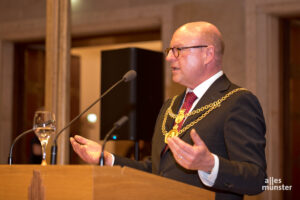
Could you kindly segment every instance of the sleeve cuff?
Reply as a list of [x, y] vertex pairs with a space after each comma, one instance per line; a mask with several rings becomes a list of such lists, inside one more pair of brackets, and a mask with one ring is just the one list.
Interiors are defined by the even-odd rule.
[[115, 158], [114, 154], [110, 154], [112, 155], [112, 162], [111, 166], [114, 166]]
[[203, 172], [205, 171], [198, 170], [198, 174], [203, 184], [210, 187], [213, 186], [217, 177], [219, 169], [219, 159], [217, 155], [213, 154], [214, 158], [214, 166], [211, 172], [212, 173]]

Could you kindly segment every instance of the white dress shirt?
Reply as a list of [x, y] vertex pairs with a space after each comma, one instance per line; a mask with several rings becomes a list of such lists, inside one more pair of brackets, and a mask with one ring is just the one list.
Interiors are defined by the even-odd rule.
[[[197, 86], [197, 87], [192, 90], [189, 88], [187, 88], [186, 93], [189, 92], [194, 92], [194, 93], [197, 97], [197, 98], [194, 102], [189, 112], [191, 112], [197, 104], [204, 94], [208, 89], [217, 79], [223, 75], [223, 71], [222, 70], [220, 71], [208, 79]], [[203, 184], [210, 187], [213, 186], [214, 183], [217, 177], [217, 176], [219, 169], [219, 157], [214, 154], [213, 153], [214, 159], [214, 166], [211, 172], [209, 173], [199, 170], [198, 169], [198, 174]]]

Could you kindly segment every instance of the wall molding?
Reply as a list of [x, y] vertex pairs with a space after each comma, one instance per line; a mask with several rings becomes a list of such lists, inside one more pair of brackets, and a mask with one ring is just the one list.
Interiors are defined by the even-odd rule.
[[[271, 1], [260, 1], [246, 0], [246, 76], [247, 78], [246, 83], [247, 87], [257, 95], [263, 108], [267, 126], [267, 132], [266, 136], [267, 140], [266, 153], [268, 167], [267, 168], [268, 176], [272, 176], [278, 178], [283, 178], [283, 157], [282, 153], [283, 149], [282, 142], [282, 137], [280, 115], [280, 76], [279, 33], [280, 29], [279, 24], [280, 18], [292, 16], [300, 13], [300, 2], [295, 1], [291, 2], [281, 1], [269, 3]], [[282, 191], [266, 191], [261, 196], [262, 199], [282, 200]]]

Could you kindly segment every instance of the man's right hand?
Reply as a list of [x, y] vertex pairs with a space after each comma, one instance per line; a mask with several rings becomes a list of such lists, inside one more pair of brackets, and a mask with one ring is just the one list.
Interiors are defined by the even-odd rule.
[[[99, 164], [99, 160], [102, 146], [96, 142], [90, 140], [78, 135], [75, 135], [73, 139], [73, 137], [70, 137], [70, 141], [72, 145], [73, 149], [79, 156], [82, 159], [86, 162], [90, 164]], [[112, 165], [112, 154], [109, 154], [111, 153], [105, 151], [104, 153], [105, 165], [113, 166]]]

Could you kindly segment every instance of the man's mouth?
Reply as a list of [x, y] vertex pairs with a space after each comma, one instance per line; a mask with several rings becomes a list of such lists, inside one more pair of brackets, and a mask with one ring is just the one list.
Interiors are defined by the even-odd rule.
[[171, 67], [172, 71], [176, 71], [180, 69], [179, 67], [175, 67], [173, 66]]

